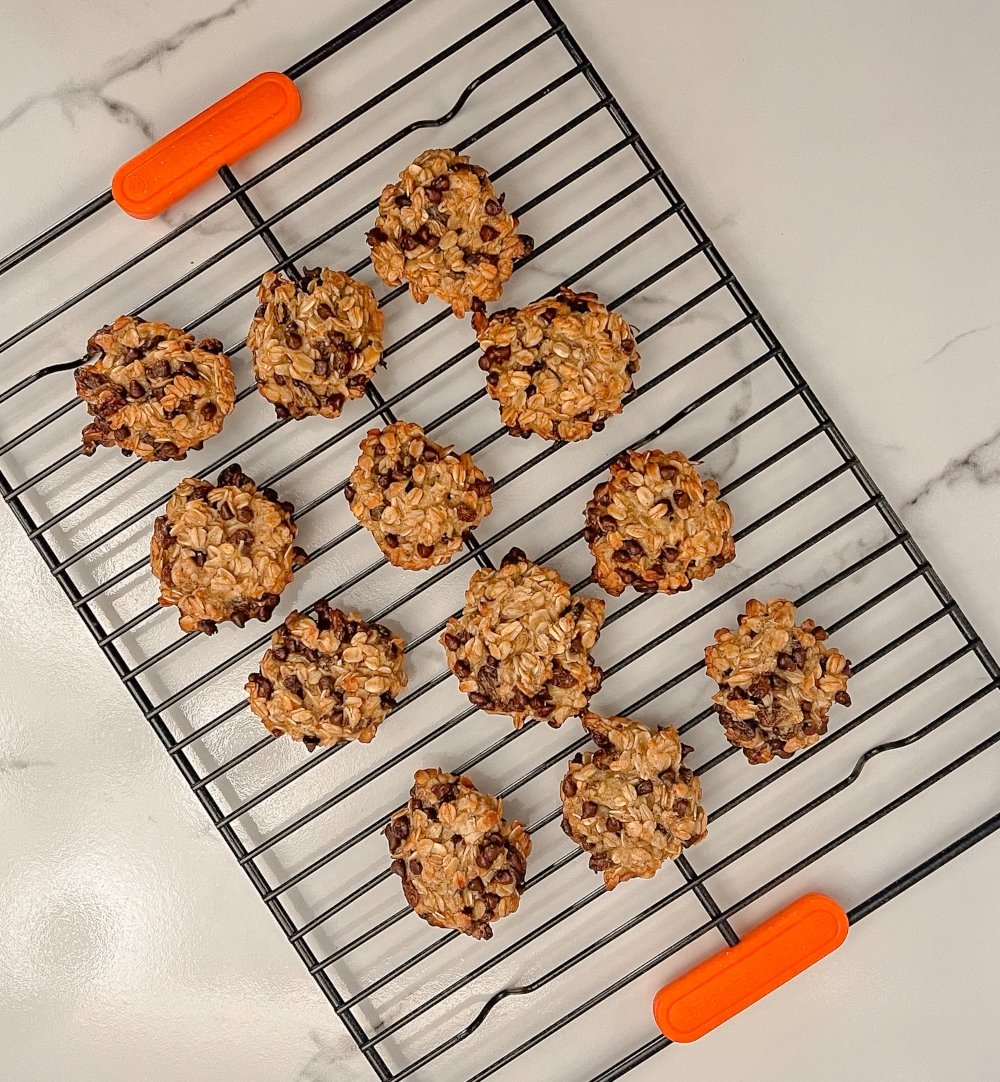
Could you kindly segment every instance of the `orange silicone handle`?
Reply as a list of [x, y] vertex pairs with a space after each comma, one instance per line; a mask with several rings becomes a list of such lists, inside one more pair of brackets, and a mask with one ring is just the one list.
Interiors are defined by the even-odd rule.
[[812, 893], [803, 896], [753, 930], [736, 945], [708, 959], [661, 989], [654, 998], [654, 1018], [661, 1031], [673, 1041], [688, 1042], [698, 1039], [803, 971], [842, 944], [848, 932], [848, 917], [837, 903], [825, 895]]
[[155, 217], [213, 175], [221, 166], [233, 163], [294, 122], [301, 113], [301, 100], [294, 82], [282, 73], [266, 72], [256, 76], [119, 167], [112, 181], [112, 195], [122, 209], [138, 219]]

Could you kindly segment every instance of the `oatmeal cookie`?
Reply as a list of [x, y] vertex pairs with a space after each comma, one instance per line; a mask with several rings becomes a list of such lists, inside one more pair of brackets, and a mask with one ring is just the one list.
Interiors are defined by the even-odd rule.
[[488, 393], [500, 404], [500, 418], [512, 434], [526, 437], [532, 432], [548, 440], [580, 441], [603, 429], [606, 419], [622, 411], [624, 398], [633, 391], [632, 374], [639, 369], [639, 356], [628, 323], [599, 302], [594, 293], [576, 293], [563, 286], [558, 296], [545, 298], [520, 309], [503, 309], [488, 317], [478, 313], [473, 320], [483, 354], [478, 364], [487, 374]]
[[377, 219], [366, 240], [372, 249], [372, 266], [387, 285], [395, 286], [406, 280], [412, 297], [421, 304], [432, 294], [451, 306], [455, 315], [462, 317], [470, 307], [481, 310], [484, 302], [497, 300], [513, 269], [513, 263], [531, 251], [531, 239], [516, 233], [518, 220], [503, 208], [504, 196], [496, 194], [485, 170], [450, 149], [426, 150], [400, 174], [400, 182], [387, 185], [380, 196]]
[[82, 451], [91, 456], [99, 445], [120, 447], [125, 455], [135, 453], [146, 461], [184, 459], [188, 451], [201, 449], [203, 442], [218, 433], [235, 403], [235, 381], [230, 362], [218, 340], [204, 337], [197, 344], [193, 335], [162, 322], [147, 322], [132, 316], [122, 316], [99, 330], [87, 342], [88, 355], [97, 354], [97, 359], [78, 368], [75, 373], [76, 390], [93, 419], [82, 431]]
[[392, 870], [402, 878], [404, 897], [417, 914], [434, 927], [454, 928], [476, 939], [489, 939], [493, 935], [490, 923], [517, 911], [532, 842], [521, 821], [504, 821], [501, 799], [479, 792], [470, 778], [430, 769], [417, 771], [408, 804], [393, 815], [384, 831], [392, 858]]
[[371, 429], [361, 444], [361, 454], [344, 492], [358, 521], [368, 529], [391, 564], [411, 570], [423, 570], [446, 562], [461, 548], [464, 534], [475, 527], [492, 511], [492, 481], [474, 463], [470, 454], [455, 454], [450, 446], [443, 446], [430, 439], [418, 424], [398, 421], [382, 429]]
[[315, 620], [295, 610], [272, 635], [271, 645], [262, 658], [259, 671], [250, 675], [246, 685], [251, 708], [275, 737], [285, 733], [304, 743], [310, 752], [318, 745], [326, 746], [345, 740], [372, 741], [379, 726], [394, 709], [398, 695], [406, 685], [403, 640], [394, 636], [383, 624], [368, 624], [360, 614], [332, 609], [325, 600], [315, 604]]
[[797, 750], [816, 743], [827, 730], [829, 709], [834, 702], [850, 707], [851, 699], [846, 689], [851, 666], [842, 653], [827, 645], [828, 633], [809, 619], [797, 626], [793, 602], [779, 598], [766, 603], [751, 599], [740, 616], [737, 632], [722, 628], [715, 633], [715, 644], [705, 649], [706, 674], [718, 683], [720, 689], [712, 698], [730, 744], [742, 748], [749, 763], [767, 763], [774, 756], [787, 759]]
[[294, 570], [306, 563], [306, 553], [292, 545], [296, 532], [292, 504], [278, 501], [273, 489], [261, 489], [234, 464], [220, 474], [217, 485], [194, 477], [182, 480], [169, 500], [165, 514], [156, 519], [151, 544], [151, 568], [160, 583], [160, 606], [178, 606], [182, 631], [214, 633], [219, 622], [229, 621], [241, 628], [248, 619], [268, 620]]
[[564, 812], [562, 830], [589, 854], [591, 870], [602, 872], [607, 890], [630, 878], [651, 878], [667, 859], [676, 859], [683, 849], [701, 840], [707, 833], [707, 818], [701, 805], [701, 782], [682, 760], [691, 749], [681, 743], [677, 729], [668, 726], [655, 731], [621, 716], [606, 718], [587, 712], [581, 719], [600, 751], [576, 754], [561, 784]]
[[598, 485], [586, 508], [586, 525], [583, 534], [595, 558], [593, 577], [610, 595], [620, 595], [628, 584], [641, 593], [663, 592], [670, 594], [690, 589], [693, 580], [708, 578], [735, 557], [731, 510], [720, 498], [719, 486], [713, 479], [702, 480], [694, 464], [678, 451], [666, 452], [655, 450], [622, 452], [610, 466], [610, 479]]
[[592, 695], [599, 689], [603, 676], [591, 655], [604, 619], [605, 601], [587, 597], [575, 599], [557, 571], [531, 562], [519, 549], [511, 549], [498, 569], [479, 569], [471, 578], [462, 615], [450, 618], [441, 639], [449, 665], [473, 705], [488, 713], [510, 715], [518, 729], [528, 717], [547, 720], [554, 728], [586, 709]]
[[292, 281], [275, 272], [266, 272], [257, 291], [258, 306], [246, 339], [252, 352], [258, 392], [274, 405], [278, 418], [300, 418], [316, 414], [331, 418], [339, 416], [346, 400], [361, 397], [382, 355], [383, 315], [370, 288], [342, 272], [321, 268], [304, 270], [301, 282]]

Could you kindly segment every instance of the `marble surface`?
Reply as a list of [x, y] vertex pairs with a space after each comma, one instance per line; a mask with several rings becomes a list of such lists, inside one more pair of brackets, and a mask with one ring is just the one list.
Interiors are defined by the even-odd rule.
[[[556, 5], [989, 646], [1000, 651], [1000, 374], [1000, 244], [998, 101], [993, 73], [1000, 42], [1000, 14], [990, 2], [804, 5], [785, 0], [697, 5], [647, 0], [619, 6], [612, 33], [603, 10], [577, 0]], [[0, 672], [0, 1044], [10, 1079], [288, 1080], [365, 1079], [370, 1072], [13, 519], [0, 512]], [[0, 155], [4, 162], [3, 252], [105, 188], [113, 166], [258, 70], [287, 66], [365, 7], [236, 0], [229, 5], [0, 0], [6, 80], [0, 94]], [[703, 1077], [746, 1079], [993, 1079], [1000, 1073], [1000, 1053], [992, 1039], [1000, 886], [994, 837], [858, 925], [843, 952], [695, 1047], [674, 1049], [634, 1072], [637, 1079], [662, 1078], [670, 1062]], [[939, 844], [964, 830], [996, 800], [995, 773], [950, 797], [951, 835], [917, 816], [908, 829]], [[18, 299], [16, 281], [6, 298], [5, 335]], [[386, 38], [386, 56], [406, 44]], [[594, 1072], [611, 1061], [595, 1054]]]

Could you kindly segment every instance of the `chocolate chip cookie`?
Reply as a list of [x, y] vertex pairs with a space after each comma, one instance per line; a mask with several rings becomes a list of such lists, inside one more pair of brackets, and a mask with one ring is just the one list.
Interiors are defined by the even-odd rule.
[[715, 633], [715, 643], [705, 650], [706, 672], [720, 687], [712, 699], [730, 744], [742, 749], [749, 763], [766, 763], [774, 757], [788, 758], [797, 750], [816, 743], [826, 731], [831, 704], [851, 705], [846, 683], [851, 672], [848, 660], [827, 642], [829, 634], [810, 619], [796, 625], [795, 605], [786, 599], [774, 599], [766, 603], [751, 599], [739, 619], [737, 632], [722, 628]]
[[651, 878], [666, 860], [676, 859], [683, 849], [700, 841], [707, 833], [707, 817], [702, 807], [700, 781], [682, 760], [691, 749], [682, 744], [676, 729], [668, 726], [655, 731], [621, 716], [606, 718], [586, 712], [581, 720], [600, 750], [576, 754], [561, 784], [564, 812], [562, 830], [590, 856], [590, 869], [603, 873], [607, 890], [630, 878]]
[[419, 571], [448, 561], [461, 547], [465, 534], [476, 527], [492, 510], [492, 481], [474, 463], [472, 457], [432, 441], [418, 424], [399, 421], [380, 429], [371, 429], [361, 444], [361, 454], [344, 491], [354, 514], [375, 539], [387, 559], [396, 566]]
[[316, 414], [331, 418], [338, 417], [346, 401], [361, 396], [382, 356], [383, 315], [370, 288], [343, 272], [320, 267], [305, 271], [299, 283], [274, 272], [265, 273], [257, 293], [259, 304], [246, 339], [252, 352], [258, 391], [275, 406], [277, 416], [299, 419]]
[[292, 545], [296, 532], [291, 503], [279, 501], [271, 488], [262, 490], [234, 464], [220, 474], [217, 485], [197, 478], [183, 479], [171, 496], [164, 515], [156, 519], [151, 544], [151, 568], [160, 582], [160, 606], [178, 606], [182, 631], [214, 633], [219, 622], [228, 621], [241, 628], [249, 618], [267, 621], [295, 570], [307, 561], [302, 549]]
[[392, 870], [402, 878], [404, 897], [417, 914], [434, 927], [456, 929], [476, 939], [489, 939], [492, 935], [491, 923], [517, 911], [532, 842], [521, 821], [504, 821], [502, 800], [477, 790], [470, 778], [430, 769], [417, 771], [408, 804], [393, 815], [384, 831], [392, 858]]
[[193, 335], [162, 322], [144, 321], [134, 316], [122, 316], [97, 331], [87, 343], [88, 354], [98, 357], [75, 371], [76, 390], [93, 419], [82, 431], [82, 451], [91, 456], [98, 446], [119, 446], [125, 455], [135, 453], [144, 460], [180, 460], [220, 431], [235, 402], [235, 380], [229, 359], [218, 340], [204, 337], [197, 344]]
[[331, 608], [325, 600], [315, 604], [315, 619], [299, 612], [291, 612], [272, 636], [271, 645], [262, 658], [259, 671], [250, 675], [246, 685], [251, 708], [275, 737], [285, 733], [303, 742], [309, 751], [320, 745], [326, 746], [345, 740], [371, 741], [380, 725], [393, 710], [398, 696], [406, 684], [403, 641], [382, 624], [368, 624], [360, 614]]
[[473, 320], [481, 349], [480, 367], [486, 372], [488, 392], [500, 405], [500, 415], [511, 434], [526, 437], [532, 432], [548, 440], [580, 441], [603, 429], [606, 419], [622, 411], [624, 398], [633, 391], [632, 375], [639, 367], [639, 355], [630, 328], [623, 318], [600, 303], [594, 293], [576, 293], [564, 286], [556, 297], [548, 297], [520, 309], [508, 308], [487, 317], [477, 312]]
[[457, 317], [500, 297], [503, 285], [511, 276], [514, 262], [531, 252], [531, 239], [517, 234], [518, 220], [503, 208], [504, 196], [496, 194], [485, 170], [451, 149], [426, 150], [400, 174], [400, 182], [387, 185], [382, 192], [374, 228], [367, 234], [374, 269], [389, 287], [407, 282], [413, 299], [423, 304], [432, 293], [450, 306]]
[[627, 586], [644, 593], [661, 592], [671, 594], [690, 589], [693, 580], [706, 579], [736, 556], [732, 533], [733, 518], [728, 505], [719, 498], [720, 488], [714, 480], [701, 478], [694, 464], [678, 451], [624, 451], [610, 466], [610, 479], [598, 485], [586, 508], [585, 538], [595, 558], [593, 577], [611, 595], [620, 595]]
[[510, 715], [519, 729], [528, 717], [545, 720], [555, 727], [586, 709], [592, 695], [599, 689], [603, 675], [590, 653], [598, 638], [604, 618], [605, 602], [587, 597], [575, 599], [556, 570], [530, 562], [522, 551], [512, 548], [498, 569], [480, 569], [471, 577], [462, 614], [449, 620], [441, 639], [449, 665], [473, 705], [488, 713]]

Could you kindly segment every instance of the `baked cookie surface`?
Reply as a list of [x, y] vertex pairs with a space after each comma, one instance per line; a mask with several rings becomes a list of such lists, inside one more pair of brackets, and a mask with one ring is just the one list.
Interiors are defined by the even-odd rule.
[[159, 605], [178, 607], [182, 631], [215, 633], [218, 623], [228, 621], [241, 628], [250, 619], [268, 620], [284, 588], [291, 582], [294, 570], [307, 562], [303, 550], [293, 545], [296, 532], [291, 503], [279, 502], [273, 490], [262, 490], [234, 464], [220, 474], [217, 485], [194, 477], [182, 480], [168, 502], [165, 514], [156, 519], [151, 544], [151, 569], [160, 582]]
[[333, 609], [322, 600], [315, 605], [315, 618], [293, 611], [272, 635], [271, 645], [262, 658], [259, 670], [249, 676], [246, 687], [251, 709], [274, 736], [285, 734], [303, 742], [309, 750], [346, 740], [371, 741], [396, 704], [397, 697], [406, 685], [403, 639], [395, 636], [382, 624], [369, 624], [360, 614]]
[[304, 271], [301, 283], [287, 278], [276, 272], [265, 273], [257, 292], [259, 304], [247, 335], [247, 343], [252, 352], [258, 391], [273, 404], [279, 418], [290, 417], [297, 419], [316, 414], [331, 418], [338, 417], [346, 401], [362, 395], [382, 355], [383, 316], [371, 288], [340, 271], [318, 268]]
[[387, 285], [396, 286], [406, 281], [413, 299], [423, 304], [432, 293], [450, 306], [459, 318], [470, 308], [481, 308], [484, 302], [497, 300], [513, 270], [514, 262], [531, 252], [531, 240], [516, 233], [518, 222], [503, 206], [504, 196], [496, 194], [485, 170], [450, 149], [433, 149], [424, 152], [400, 173], [400, 181], [387, 185], [381, 194], [376, 221], [366, 238], [372, 249], [372, 266]]
[[809, 619], [797, 624], [794, 604], [786, 599], [774, 599], [766, 603], [751, 598], [739, 620], [737, 630], [721, 629], [715, 633], [715, 643], [705, 650], [706, 674], [718, 683], [720, 689], [712, 698], [729, 742], [742, 750], [750, 763], [766, 763], [775, 756], [785, 758], [818, 741], [827, 729], [830, 706], [835, 702], [848, 707], [852, 702], [846, 689], [851, 666], [842, 653], [827, 644], [828, 633]]
[[610, 466], [610, 479], [598, 485], [586, 507], [584, 536], [595, 558], [593, 578], [612, 595], [620, 595], [627, 586], [644, 593], [664, 592], [670, 594], [689, 589], [693, 580], [707, 579], [736, 556], [732, 533], [733, 517], [714, 480], [702, 479], [694, 464], [678, 451], [624, 451]]
[[579, 753], [570, 765], [561, 785], [564, 832], [590, 855], [590, 869], [602, 873], [608, 890], [631, 878], [651, 878], [666, 860], [676, 859], [685, 848], [701, 840], [707, 832], [707, 818], [701, 803], [701, 784], [691, 769], [683, 765], [683, 756], [691, 750], [681, 743], [677, 730], [671, 726], [655, 731], [622, 716], [606, 718], [587, 712], [581, 719], [600, 751]]
[[373, 537], [391, 564], [411, 570], [422, 570], [447, 562], [462, 546], [465, 534], [479, 525], [492, 510], [492, 481], [476, 466], [470, 454], [457, 452], [430, 439], [419, 425], [400, 421], [381, 429], [371, 429], [361, 444], [360, 456], [344, 491], [354, 515]]
[[94, 333], [88, 342], [88, 353], [98, 355], [94, 361], [83, 365], [75, 371], [76, 390], [93, 419], [82, 431], [83, 454], [92, 455], [98, 446], [119, 446], [126, 455], [134, 453], [144, 460], [179, 460], [219, 432], [235, 404], [236, 388], [231, 364], [218, 339], [204, 338], [197, 343], [193, 335], [162, 322], [140, 320], [133, 316], [123, 316]]
[[488, 713], [510, 715], [518, 728], [531, 716], [555, 726], [586, 709], [592, 695], [599, 689], [603, 676], [590, 653], [596, 643], [604, 617], [604, 600], [574, 597], [556, 570], [530, 562], [522, 551], [513, 548], [504, 558], [500, 568], [476, 570], [470, 581], [463, 613], [450, 619], [441, 638], [450, 668], [473, 705]]
[[438, 769], [417, 770], [408, 804], [393, 815], [385, 830], [395, 874], [400, 875], [406, 901], [431, 926], [456, 929], [478, 940], [492, 937], [491, 923], [517, 911], [532, 842], [521, 821], [504, 821], [502, 800], [478, 791], [469, 777], [451, 774]]
[[478, 313], [473, 319], [482, 351], [480, 366], [487, 374], [488, 393], [499, 403], [501, 420], [513, 435], [526, 436], [533, 433], [550, 440], [580, 441], [601, 430], [609, 417], [622, 411], [624, 398], [633, 391], [632, 374], [639, 369], [639, 356], [631, 330], [623, 317], [608, 310], [593, 293], [576, 293], [564, 286], [556, 296], [546, 298], [519, 309], [503, 309], [487, 317]]

